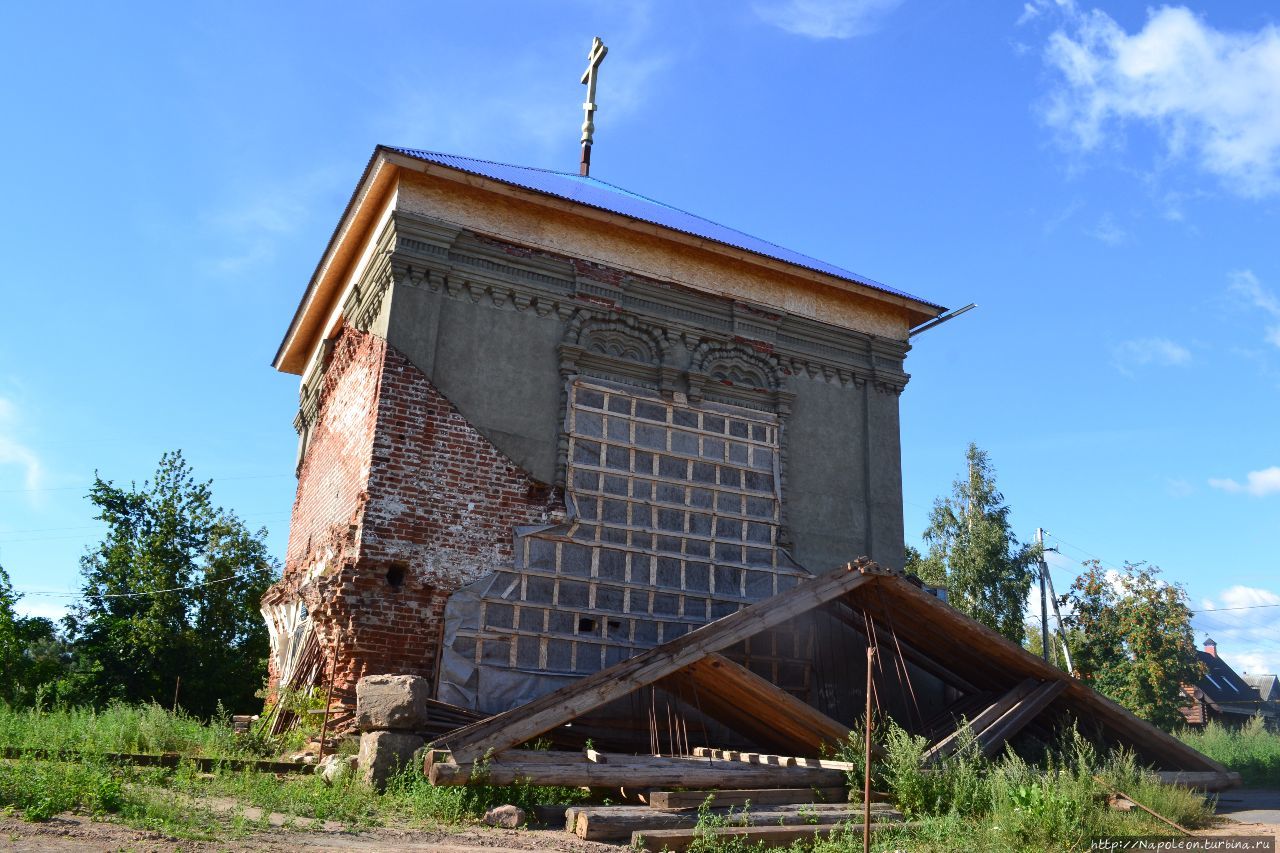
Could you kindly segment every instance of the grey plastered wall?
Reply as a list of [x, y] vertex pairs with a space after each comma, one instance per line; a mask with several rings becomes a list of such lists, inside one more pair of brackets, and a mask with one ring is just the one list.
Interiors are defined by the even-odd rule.
[[564, 324], [553, 314], [543, 317], [534, 312], [505, 311], [464, 298], [450, 298], [445, 291], [435, 292], [408, 285], [396, 285], [392, 292], [387, 341], [419, 368], [464, 417], [505, 454], [537, 480], [552, 483], [556, 464], [556, 439], [560, 418], [560, 385], [556, 347], [564, 334]]
[[[866, 553], [890, 568], [903, 563], [898, 398], [908, 379], [902, 369], [907, 343], [784, 315], [624, 274], [612, 277], [566, 259], [512, 246], [415, 215], [397, 214], [379, 239], [381, 261], [365, 276], [343, 313], [359, 319], [412, 361], [475, 428], [536, 479], [553, 484], [563, 476], [564, 343], [583, 316], [622, 318], [667, 341], [649, 388], [691, 393], [691, 360], [700, 347], [715, 342], [766, 354], [791, 401], [783, 412], [783, 491], [786, 542], [800, 565], [819, 572]], [[593, 372], [588, 366], [584, 375], [635, 382], [635, 377]], [[710, 400], [723, 389], [714, 377], [703, 385]]]
[[861, 389], [803, 377], [793, 377], [791, 387], [796, 395], [785, 438], [788, 448], [787, 510], [792, 536], [792, 552], [798, 562], [816, 573], [866, 553], [867, 519], [865, 496], [867, 466], [864, 451], [865, 431]]

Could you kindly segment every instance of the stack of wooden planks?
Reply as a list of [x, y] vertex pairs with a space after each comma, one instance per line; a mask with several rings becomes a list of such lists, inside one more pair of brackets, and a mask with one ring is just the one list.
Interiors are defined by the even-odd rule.
[[[837, 786], [820, 788], [771, 788], [763, 789], [650, 791], [645, 797], [648, 805], [572, 806], [565, 813], [565, 829], [582, 839], [603, 842], [629, 842], [633, 849], [683, 851], [700, 835], [741, 836], [750, 843], [789, 844], [796, 840], [829, 833], [842, 824], [855, 824], [860, 828], [862, 820], [862, 804], [849, 802], [846, 788]], [[900, 823], [903, 816], [887, 804], [879, 801], [872, 806], [873, 825], [882, 827]]]

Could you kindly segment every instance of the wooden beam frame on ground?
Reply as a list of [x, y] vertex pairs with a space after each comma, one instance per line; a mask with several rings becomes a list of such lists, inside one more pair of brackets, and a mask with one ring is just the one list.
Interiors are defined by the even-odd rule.
[[[501, 759], [496, 764], [514, 780], [540, 762], [530, 752], [511, 749], [645, 687], [667, 684], [677, 691], [695, 687], [705, 709], [709, 696], [722, 723], [767, 733], [778, 741], [809, 749], [837, 736], [839, 724], [718, 654], [748, 638], [836, 601], [867, 613], [876, 627], [893, 626], [892, 636], [878, 640], [888, 655], [909, 649], [970, 688], [1005, 694], [980, 713], [982, 749], [992, 755], [1048, 708], [1097, 725], [1103, 737], [1133, 748], [1140, 758], [1162, 770], [1215, 774], [1210, 782], [1232, 779], [1225, 767], [1143, 720], [992, 630], [923, 591], [901, 576], [862, 559], [729, 615], [526, 704], [442, 735], [431, 746], [450, 750], [452, 760], [427, 767], [433, 777], [463, 779], [471, 773], [473, 763], [488, 755]], [[648, 765], [642, 782], [638, 767], [619, 762], [585, 769], [586, 784], [598, 786], [659, 787], [668, 785], [718, 787], [791, 787], [782, 777], [764, 776], [717, 782], [687, 778], [676, 782], [666, 766]], [[540, 784], [572, 784], [555, 780], [584, 778], [578, 763], [553, 778], [540, 772], [527, 776]], [[752, 775], [808, 768], [737, 763]], [[1013, 682], [1022, 682], [1018, 690], [1008, 692]]]
[[664, 679], [659, 685], [679, 697], [683, 701], [742, 734], [755, 739], [762, 745], [807, 749], [818, 755], [836, 750], [847, 740], [850, 729], [754, 673], [717, 653], [712, 653]]
[[491, 752], [500, 752], [539, 736], [609, 702], [653, 684], [715, 652], [723, 651], [739, 642], [864, 586], [886, 572], [870, 560], [860, 560], [721, 618], [672, 641], [646, 651], [524, 705], [454, 731], [432, 742], [435, 748], [449, 748], [458, 764], [468, 764]]

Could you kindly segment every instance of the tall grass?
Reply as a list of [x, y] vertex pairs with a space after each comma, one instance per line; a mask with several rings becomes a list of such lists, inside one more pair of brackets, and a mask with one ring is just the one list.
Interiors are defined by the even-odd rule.
[[[0, 704], [0, 746], [76, 755], [76, 761], [59, 761], [31, 754], [12, 761], [0, 761], [0, 809], [14, 808], [31, 820], [43, 820], [65, 811], [114, 816], [132, 826], [157, 830], [188, 838], [214, 838], [230, 829], [238, 832], [246, 822], [236, 815], [247, 805], [293, 817], [339, 822], [353, 827], [374, 826], [391, 821], [413, 824], [459, 824], [480, 818], [490, 807], [510, 803], [529, 810], [533, 805], [580, 802], [586, 795], [579, 789], [537, 787], [533, 785], [432, 787], [415, 762], [393, 778], [382, 794], [360, 783], [348, 772], [331, 784], [314, 774], [280, 776], [249, 770], [200, 773], [193, 763], [182, 762], [175, 768], [121, 766], [102, 759], [103, 753], [178, 753], [185, 757], [238, 757], [256, 754], [256, 748], [221, 719], [207, 723], [153, 704], [134, 706], [115, 704], [105, 709], [71, 708], [13, 710]], [[199, 805], [219, 797], [227, 807], [216, 811]]]
[[[1100, 756], [1091, 744], [1074, 732], [1036, 765], [1008, 752], [996, 761], [985, 759], [971, 733], [962, 731], [958, 750], [935, 768], [921, 770], [921, 759], [929, 743], [889, 722], [885, 729], [886, 757], [875, 770], [876, 784], [888, 790], [911, 826], [875, 834], [875, 849], [925, 851], [1054, 851], [1087, 848], [1091, 837], [1107, 836], [1164, 835], [1168, 828], [1142, 812], [1113, 812], [1107, 805], [1106, 797], [1114, 787], [1183, 826], [1206, 826], [1212, 813], [1202, 798], [1188, 791], [1164, 785], [1126, 752]], [[861, 845], [861, 834], [853, 829], [815, 844], [816, 853], [833, 853]], [[850, 744], [849, 757], [856, 757], [860, 744]], [[850, 780], [853, 787], [861, 787], [861, 774]]]
[[95, 754], [109, 752], [156, 754], [174, 752], [189, 756], [234, 757], [248, 756], [254, 753], [249, 743], [235, 736], [228, 720], [218, 719], [206, 723], [179, 710], [175, 713], [156, 704], [132, 705], [114, 703], [101, 710], [84, 707], [71, 707], [14, 709], [0, 703], [0, 746]]
[[1246, 785], [1265, 787], [1280, 787], [1280, 733], [1266, 730], [1262, 717], [1256, 715], [1242, 728], [1227, 728], [1212, 720], [1202, 729], [1185, 728], [1177, 733], [1178, 737], [1190, 746], [1231, 769], [1240, 773]]

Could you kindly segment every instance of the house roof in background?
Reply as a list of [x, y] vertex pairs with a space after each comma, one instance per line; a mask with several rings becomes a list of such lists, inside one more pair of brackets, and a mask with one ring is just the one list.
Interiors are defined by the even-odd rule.
[[1206, 674], [1198, 685], [1208, 697], [1218, 703], [1259, 702], [1259, 691], [1249, 684], [1221, 657], [1199, 650], [1197, 654], [1201, 663], [1205, 664]]

